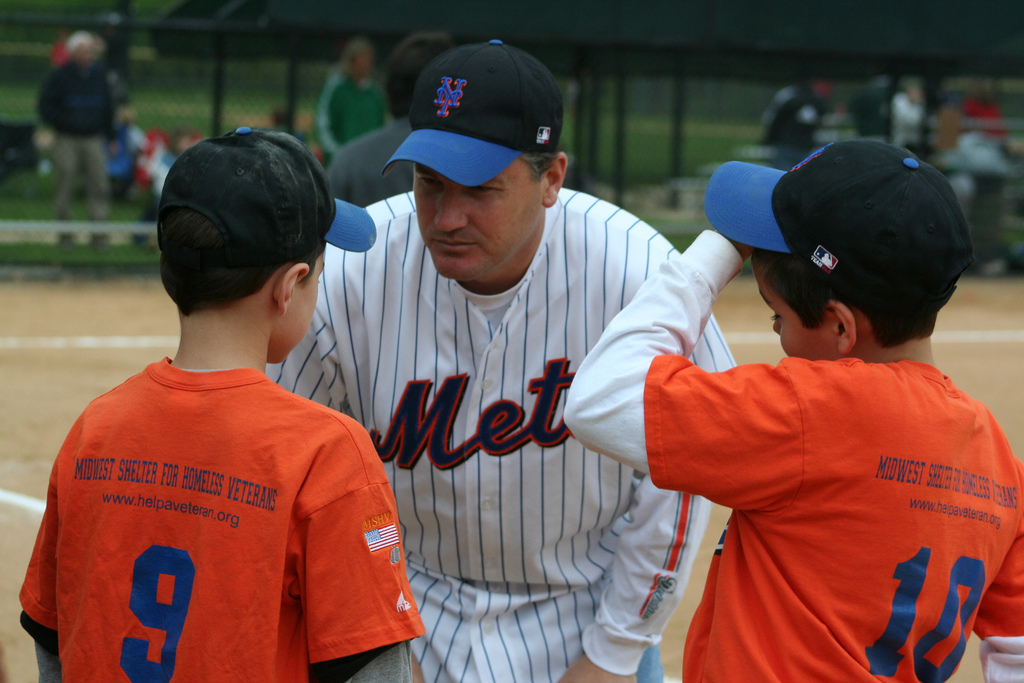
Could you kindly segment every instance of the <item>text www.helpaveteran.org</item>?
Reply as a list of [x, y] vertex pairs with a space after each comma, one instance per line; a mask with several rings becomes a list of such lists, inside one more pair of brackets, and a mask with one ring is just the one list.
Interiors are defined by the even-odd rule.
[[[77, 458], [74, 479], [84, 481], [110, 481], [170, 488], [217, 497], [222, 500], [272, 512], [276, 508], [277, 489], [217, 471], [182, 465], [135, 459], [95, 458]], [[176, 501], [159, 494], [150, 495], [102, 493], [102, 502], [165, 512], [198, 516], [229, 524], [234, 529], [240, 524], [240, 515], [197, 503]]]
[[231, 528], [237, 528], [240, 522], [240, 515], [215, 510], [189, 502], [180, 503], [167, 499], [160, 499], [154, 496], [129, 496], [117, 494], [102, 494], [103, 503], [111, 503], [129, 506], [147, 508], [162, 511], [194, 515], [230, 524]]
[[[881, 456], [874, 478], [901, 483], [910, 484], [959, 495], [964, 499], [957, 503], [911, 498], [909, 506], [913, 509], [983, 522], [999, 528], [1001, 524], [1001, 516], [997, 513], [1000, 508], [1015, 510], [1019, 508], [1020, 496], [1016, 486], [1004, 485], [989, 477], [950, 466], [903, 458]], [[989, 510], [976, 508], [969, 502], [973, 502], [980, 506], [988, 506]]]

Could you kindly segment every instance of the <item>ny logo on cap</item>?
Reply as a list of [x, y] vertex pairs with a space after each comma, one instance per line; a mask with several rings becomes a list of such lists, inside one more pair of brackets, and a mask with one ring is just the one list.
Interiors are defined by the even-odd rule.
[[458, 108], [460, 99], [463, 93], [462, 88], [467, 82], [465, 79], [455, 79], [456, 88], [453, 90], [451, 86], [453, 78], [449, 77], [441, 77], [442, 85], [437, 91], [437, 97], [432, 103], [439, 106], [436, 116], [443, 117], [447, 117], [449, 113], [449, 107]]

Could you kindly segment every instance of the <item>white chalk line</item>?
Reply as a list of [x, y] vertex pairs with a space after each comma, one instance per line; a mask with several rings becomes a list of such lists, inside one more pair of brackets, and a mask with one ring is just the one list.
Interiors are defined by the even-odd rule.
[[[178, 336], [112, 336], [106, 337], [88, 336], [78, 337], [0, 337], [0, 349], [105, 349], [128, 348], [175, 348], [178, 343]], [[41, 514], [45, 509], [45, 501], [13, 492], [0, 489], [0, 503], [5, 503]]]
[[0, 349], [65, 349], [69, 348], [82, 349], [151, 348], [177, 347], [179, 341], [177, 336], [80, 336], [76, 337], [0, 337]]
[[45, 501], [21, 494], [0, 489], [0, 502], [6, 503], [37, 513], [41, 515], [44, 511], [46, 505]]

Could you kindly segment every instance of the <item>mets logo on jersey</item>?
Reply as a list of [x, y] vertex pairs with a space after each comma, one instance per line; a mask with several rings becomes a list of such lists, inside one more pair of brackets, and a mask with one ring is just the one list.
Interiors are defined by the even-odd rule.
[[827, 250], [823, 246], [819, 245], [815, 251], [811, 258], [814, 263], [827, 273], [831, 273], [837, 264], [839, 260]]
[[509, 454], [531, 442], [543, 448], [554, 447], [568, 440], [570, 433], [563, 421], [554, 419], [562, 394], [570, 385], [575, 374], [569, 371], [569, 359], [562, 358], [547, 362], [543, 375], [530, 380], [526, 389], [536, 397], [529, 418], [523, 406], [510, 400], [500, 400], [482, 409], [478, 420], [476, 433], [460, 444], [450, 444], [457, 412], [465, 397], [469, 381], [466, 373], [447, 377], [430, 401], [433, 382], [426, 380], [409, 381], [394, 412], [391, 423], [385, 435], [375, 428], [369, 431], [379, 456], [385, 461], [393, 461], [399, 468], [412, 469], [425, 451], [433, 467], [447, 469], [459, 466], [479, 451], [498, 456]]
[[432, 103], [438, 106], [437, 116], [442, 117], [447, 117], [449, 113], [449, 107], [453, 108], [458, 108], [460, 104], [460, 100], [463, 94], [462, 88], [468, 82], [464, 79], [454, 79], [455, 89], [452, 88], [453, 79], [450, 77], [441, 77], [442, 86], [437, 90], [437, 96]]

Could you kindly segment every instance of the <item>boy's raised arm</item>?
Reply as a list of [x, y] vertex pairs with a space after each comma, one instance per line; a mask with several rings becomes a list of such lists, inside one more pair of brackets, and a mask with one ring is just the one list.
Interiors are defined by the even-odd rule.
[[613, 320], [579, 368], [569, 391], [564, 417], [566, 424], [582, 444], [643, 472], [648, 472], [643, 403], [646, 375], [654, 357], [663, 354], [691, 355], [711, 312], [711, 306], [721, 290], [742, 269], [743, 257], [724, 237], [711, 230], [700, 235], [686, 251], [671, 258], [641, 287], [636, 296]]

